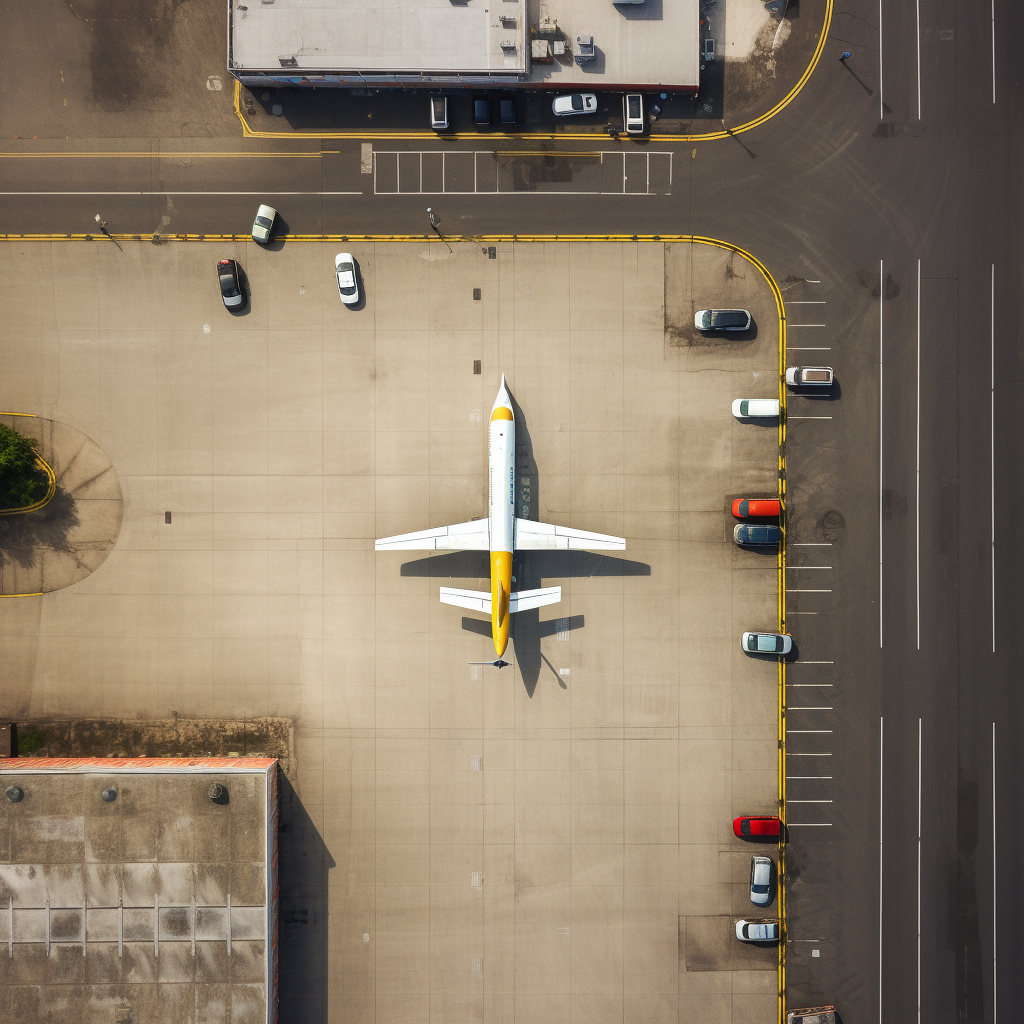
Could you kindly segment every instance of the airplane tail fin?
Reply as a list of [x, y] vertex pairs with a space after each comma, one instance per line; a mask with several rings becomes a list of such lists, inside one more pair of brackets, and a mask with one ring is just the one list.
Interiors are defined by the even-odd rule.
[[561, 587], [544, 588], [517, 592], [511, 594], [509, 612], [514, 613], [534, 609], [561, 602]]
[[440, 599], [442, 603], [490, 615], [492, 607], [491, 593], [440, 587]]

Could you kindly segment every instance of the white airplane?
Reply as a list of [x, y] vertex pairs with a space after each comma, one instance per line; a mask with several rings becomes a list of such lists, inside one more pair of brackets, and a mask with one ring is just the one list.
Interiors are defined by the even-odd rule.
[[491, 593], [440, 587], [440, 599], [442, 603], [490, 614], [494, 648], [500, 660], [507, 646], [511, 614], [556, 603], [561, 600], [561, 587], [512, 592], [512, 559], [514, 550], [625, 550], [625, 539], [522, 519], [515, 516], [515, 419], [503, 374], [501, 384], [489, 421], [489, 513], [487, 518], [376, 540], [376, 551], [403, 550], [490, 550]]

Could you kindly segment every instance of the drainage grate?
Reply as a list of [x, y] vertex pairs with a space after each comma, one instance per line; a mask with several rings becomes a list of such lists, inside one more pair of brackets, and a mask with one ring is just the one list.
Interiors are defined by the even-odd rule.
[[471, 873], [471, 888], [476, 889], [482, 888], [482, 872], [476, 871]]
[[470, 973], [478, 974], [481, 973], [482, 965], [481, 959], [476, 957], [470, 957], [469, 964]]
[[482, 758], [478, 755], [471, 755], [470, 759], [471, 765], [471, 770], [476, 771], [480, 771], [482, 767]]
[[569, 637], [569, 617], [556, 619], [556, 637], [558, 641], [567, 641]]
[[172, 520], [172, 515], [171, 511], [165, 511], [165, 524], [171, 524]]
[[481, 300], [481, 288], [473, 288], [473, 300]]
[[474, 375], [480, 375], [482, 371], [481, 360], [473, 360], [473, 371]]

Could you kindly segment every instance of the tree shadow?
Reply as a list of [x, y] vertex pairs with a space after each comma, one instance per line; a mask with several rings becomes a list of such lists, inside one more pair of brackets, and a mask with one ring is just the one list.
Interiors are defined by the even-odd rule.
[[80, 569], [82, 564], [69, 538], [70, 533], [80, 524], [74, 497], [59, 485], [52, 499], [42, 508], [32, 512], [0, 517], [0, 572], [7, 566], [15, 565], [26, 570], [35, 566], [43, 549], [49, 549], [71, 556]]
[[336, 866], [319, 832], [283, 771], [279, 771], [278, 877], [279, 893], [279, 1021], [283, 1024], [326, 1024], [328, 1017], [328, 979], [331, 968], [328, 946], [329, 871]]

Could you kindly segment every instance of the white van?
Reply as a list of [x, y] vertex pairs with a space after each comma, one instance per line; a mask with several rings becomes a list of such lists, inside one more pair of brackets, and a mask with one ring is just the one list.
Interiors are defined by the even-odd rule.
[[643, 100], [642, 93], [628, 93], [623, 96], [623, 117], [625, 129], [628, 134], [638, 134], [643, 132], [645, 127], [644, 121]]
[[780, 403], [778, 399], [737, 399], [732, 404], [732, 412], [735, 417], [740, 419], [755, 418], [777, 418], [780, 414]]
[[791, 386], [831, 386], [834, 378], [833, 369], [829, 367], [788, 367], [786, 371], [786, 383]]

